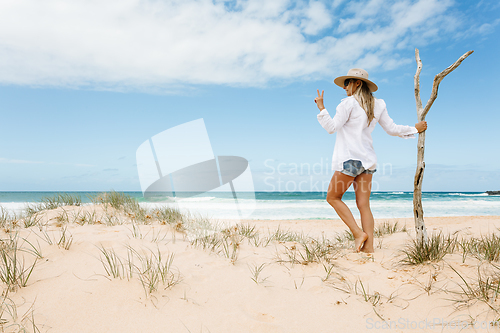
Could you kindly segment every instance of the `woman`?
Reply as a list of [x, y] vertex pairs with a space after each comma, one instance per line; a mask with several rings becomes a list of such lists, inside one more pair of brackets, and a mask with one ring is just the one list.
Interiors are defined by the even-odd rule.
[[[332, 161], [332, 170], [335, 171], [328, 188], [327, 201], [335, 210], [339, 216], [351, 231], [355, 239], [355, 250], [370, 253], [374, 251], [373, 241], [374, 221], [369, 202], [371, 190], [372, 176], [376, 169], [376, 155], [373, 148], [371, 134], [377, 121], [388, 134], [405, 138], [415, 138], [414, 134], [419, 133], [427, 129], [427, 123], [423, 121], [412, 126], [396, 125], [388, 114], [385, 103], [382, 99], [375, 99], [372, 94], [378, 89], [377, 85], [368, 80], [368, 73], [362, 69], [350, 69], [346, 76], [337, 77], [333, 82], [344, 89], [348, 95], [337, 107], [335, 115], [332, 119], [323, 104], [324, 90], [314, 99], [320, 111], [317, 117], [322, 127], [330, 134], [337, 132], [337, 136]], [[362, 229], [359, 227], [347, 205], [341, 200], [343, 195], [351, 185], [352, 183], [355, 193], [357, 207], [360, 213]]]

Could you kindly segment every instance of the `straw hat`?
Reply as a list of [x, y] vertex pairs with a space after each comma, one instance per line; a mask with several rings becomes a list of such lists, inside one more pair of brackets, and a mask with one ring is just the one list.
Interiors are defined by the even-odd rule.
[[377, 85], [369, 80], [368, 79], [368, 72], [363, 69], [355, 68], [354, 69], [350, 69], [347, 74], [347, 75], [335, 78], [334, 83], [339, 86], [343, 88], [344, 86], [344, 81], [347, 79], [352, 78], [361, 80], [367, 83], [367, 85], [371, 92], [374, 92], [378, 90], [378, 89]]

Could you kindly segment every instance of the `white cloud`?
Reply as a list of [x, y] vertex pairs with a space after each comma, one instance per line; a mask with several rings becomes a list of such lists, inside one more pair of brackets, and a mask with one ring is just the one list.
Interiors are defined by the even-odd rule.
[[383, 1], [379, 0], [351, 2], [343, 7], [340, 0], [326, 5], [321, 1], [258, 0], [216, 1], [206, 0], [111, 0], [107, 1], [87, 0], [3, 0], [0, 4], [0, 83], [22, 85], [76, 87], [88, 86], [94, 89], [126, 89], [137, 90], [158, 88], [163, 89], [192, 84], [222, 84], [252, 86], [263, 85], [274, 80], [293, 80], [326, 77], [345, 72], [354, 62], [371, 69], [386, 63], [391, 69], [406, 61], [396, 53], [403, 47], [412, 47], [416, 38], [421, 42], [434, 41], [441, 30], [440, 22], [453, 19], [446, 11], [453, 3], [449, 0]]
[[318, 1], [311, 1], [308, 6], [305, 10], [305, 19], [301, 22], [301, 26], [302, 30], [305, 34], [311, 35], [315, 35], [332, 24], [332, 20], [331, 15], [324, 4]]
[[[385, 0], [370, 0], [366, 1], [350, 1], [346, 9], [346, 14], [353, 15], [340, 19], [339, 32], [349, 32], [359, 28], [360, 25], [371, 26], [379, 24], [388, 17], [385, 13], [390, 7], [390, 3]], [[398, 4], [394, 5], [396, 8]]]
[[494, 32], [495, 28], [499, 23], [500, 25], [500, 19], [496, 19], [490, 23], [475, 24], [469, 27], [467, 30], [459, 32], [457, 35], [458, 38], [469, 38], [475, 36], [483, 37]]

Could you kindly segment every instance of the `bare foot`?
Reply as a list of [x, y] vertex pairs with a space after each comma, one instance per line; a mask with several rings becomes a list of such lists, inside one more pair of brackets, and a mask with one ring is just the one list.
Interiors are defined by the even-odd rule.
[[355, 238], [355, 248], [356, 252], [360, 252], [361, 248], [364, 244], [364, 243], [368, 238], [368, 233], [367, 235], [364, 231], [360, 236]]
[[373, 246], [369, 248], [366, 246], [364, 245], [367, 243], [363, 244], [363, 246], [362, 246], [360, 251], [366, 253], [374, 253], [374, 249]]

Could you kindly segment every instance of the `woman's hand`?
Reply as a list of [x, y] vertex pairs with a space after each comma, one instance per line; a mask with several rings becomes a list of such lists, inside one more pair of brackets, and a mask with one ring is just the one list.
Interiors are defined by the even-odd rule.
[[319, 89], [317, 91], [318, 95], [319, 96], [314, 99], [316, 100], [314, 100], [317, 105], [318, 108], [321, 112], [324, 108], [325, 109], [323, 102], [324, 89], [321, 93], [321, 95], [320, 96]]
[[419, 131], [417, 132], [420, 133], [426, 130], [427, 128], [427, 123], [426, 121], [422, 121], [420, 122], [415, 124], [415, 128]]

